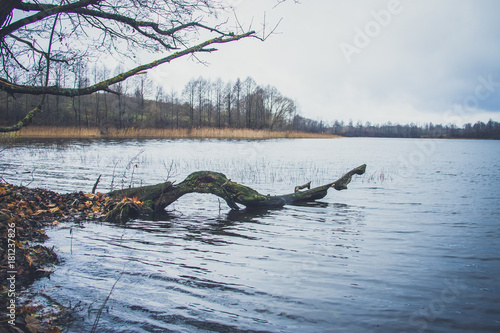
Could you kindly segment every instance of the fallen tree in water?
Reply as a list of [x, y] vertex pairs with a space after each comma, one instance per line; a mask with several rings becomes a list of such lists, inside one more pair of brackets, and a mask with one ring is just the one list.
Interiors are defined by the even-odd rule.
[[144, 215], [152, 215], [160, 213], [168, 206], [184, 195], [190, 193], [210, 193], [216, 195], [225, 200], [229, 207], [236, 210], [240, 208], [237, 204], [243, 205], [249, 208], [278, 208], [288, 204], [294, 204], [312, 201], [323, 198], [327, 193], [328, 189], [345, 190], [350, 182], [354, 174], [360, 175], [365, 172], [366, 165], [364, 164], [351, 170], [335, 181], [309, 190], [276, 196], [264, 195], [249, 187], [233, 182], [222, 173], [207, 171], [201, 171], [190, 174], [185, 180], [178, 184], [167, 182], [153, 185], [115, 191], [108, 193], [108, 197], [113, 200], [107, 207], [107, 212], [105, 218], [108, 221], [123, 223], [132, 218]]
[[[354, 174], [362, 175], [365, 171], [366, 165], [361, 165], [345, 174], [334, 182], [308, 190], [277, 196], [264, 195], [249, 187], [233, 182], [221, 173], [206, 171], [193, 172], [183, 181], [177, 184], [167, 182], [154, 185], [115, 191], [105, 194], [99, 193], [95, 194], [79, 192], [62, 194], [43, 189], [31, 189], [26, 187], [0, 183], [0, 268], [0, 278], [5, 279], [10, 260], [15, 255], [16, 263], [19, 267], [11, 269], [19, 274], [18, 282], [27, 283], [50, 272], [44, 269], [44, 263], [56, 262], [57, 258], [51, 249], [42, 247], [34, 248], [32, 242], [42, 242], [46, 237], [43, 230], [46, 226], [69, 222], [99, 221], [103, 220], [122, 223], [131, 218], [143, 216], [152, 216], [163, 213], [165, 208], [187, 193], [211, 193], [224, 199], [231, 209], [238, 210], [240, 204], [250, 208], [278, 208], [288, 204], [313, 201], [324, 197], [330, 188], [341, 190], [346, 189]], [[1, 287], [0, 292], [6, 291]]]
[[[165, 208], [187, 193], [209, 193], [222, 197], [233, 210], [239, 209], [238, 204], [251, 208], [277, 208], [290, 204], [313, 201], [324, 197], [330, 188], [341, 190], [346, 189], [354, 174], [362, 175], [365, 171], [366, 165], [361, 165], [345, 174], [334, 182], [303, 191], [297, 190], [310, 187], [310, 183], [296, 187], [296, 193], [275, 196], [263, 195], [249, 187], [233, 182], [221, 173], [206, 171], [194, 172], [179, 184], [168, 182], [155, 185], [114, 191], [107, 194], [78, 192], [65, 194], [60, 194], [47, 190], [12, 185], [0, 182], [0, 246], [0, 279], [7, 282], [8, 272], [15, 274], [17, 287], [26, 286], [38, 278], [50, 275], [52, 265], [58, 262], [58, 258], [53, 249], [39, 244], [47, 238], [43, 229], [48, 226], [69, 222], [77, 222], [105, 220], [122, 223], [131, 218], [142, 216], [151, 216], [163, 212]], [[31, 306], [28, 301], [21, 309], [22, 315], [16, 316], [16, 324], [20, 327], [42, 327], [55, 329], [52, 320], [49, 316], [35, 318], [30, 312]], [[0, 294], [4, 295], [9, 292], [8, 286], [1, 285]], [[5, 322], [9, 319], [4, 314], [0, 314], [0, 320]]]

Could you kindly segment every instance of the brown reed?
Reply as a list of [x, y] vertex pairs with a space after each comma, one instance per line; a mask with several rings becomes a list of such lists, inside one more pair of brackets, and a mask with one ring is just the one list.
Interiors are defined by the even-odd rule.
[[31, 126], [24, 128], [17, 132], [0, 136], [0, 139], [31, 138], [45, 138], [78, 139], [107, 138], [116, 139], [133, 139], [131, 138], [143, 139], [178, 138], [213, 139], [263, 139], [286, 138], [338, 138], [339, 136], [323, 133], [313, 133], [294, 131], [272, 131], [247, 129], [219, 128], [168, 129], [140, 128], [116, 129], [110, 129], [106, 131], [102, 131], [97, 128], [57, 127]]

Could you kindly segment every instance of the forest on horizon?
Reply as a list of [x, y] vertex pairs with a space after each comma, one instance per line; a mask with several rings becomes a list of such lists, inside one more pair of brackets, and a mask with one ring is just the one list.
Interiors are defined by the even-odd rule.
[[[492, 120], [486, 123], [479, 121], [474, 124], [469, 123], [461, 127], [451, 124], [444, 125], [428, 123], [424, 125], [408, 124], [402, 125], [389, 122], [382, 124], [344, 122], [335, 120], [331, 122], [310, 119], [299, 114], [294, 100], [281, 94], [276, 87], [258, 85], [251, 77], [233, 82], [225, 82], [220, 79], [213, 81], [202, 78], [191, 79], [181, 91], [165, 91], [162, 86], [154, 84], [146, 73], [113, 86], [114, 90], [119, 93], [99, 92], [89, 95], [72, 97], [58, 96], [47, 96], [43, 110], [33, 122], [34, 126], [46, 126], [98, 128], [103, 132], [111, 128], [204, 128], [238, 128], [277, 131], [298, 131], [316, 133], [326, 133], [350, 137], [450, 138], [500, 139], [500, 123]], [[0, 95], [0, 125], [14, 123], [22, 119], [26, 113], [39, 103], [39, 97], [25, 94], [10, 95], [2, 91]], [[94, 67], [91, 71], [82, 65], [78, 72], [59, 75], [60, 85], [67, 85], [70, 80], [76, 88], [97, 82], [110, 71], [105, 67]]]

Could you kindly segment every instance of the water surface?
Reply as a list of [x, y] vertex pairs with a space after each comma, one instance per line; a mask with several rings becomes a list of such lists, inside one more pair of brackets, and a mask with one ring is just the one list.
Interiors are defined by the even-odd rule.
[[383, 139], [344, 138], [332, 140], [309, 139], [256, 141], [204, 140], [53, 141], [16, 143], [5, 147], [0, 164], [1, 176], [8, 182], [46, 188], [61, 192], [81, 191], [89, 192], [98, 176], [102, 175], [98, 190], [106, 192], [112, 189], [158, 183], [167, 179], [180, 181], [192, 171], [207, 170], [223, 172], [228, 178], [252, 187], [265, 194], [282, 194], [292, 192], [294, 186], [310, 181], [316, 186], [333, 181], [350, 169], [364, 163], [368, 165], [366, 174], [355, 178], [346, 191], [332, 191], [318, 203], [267, 211], [232, 211], [214, 195], [189, 194], [171, 206], [163, 221], [133, 220], [124, 227], [106, 223], [68, 224], [50, 229], [48, 245], [55, 246], [63, 260], [50, 278], [35, 282], [34, 289], [48, 294], [63, 304], [76, 306], [76, 319], [68, 332], [89, 332], [100, 309], [114, 284], [113, 292], [102, 311], [97, 332], [462, 332], [496, 332], [500, 330], [500, 230], [500, 141]]

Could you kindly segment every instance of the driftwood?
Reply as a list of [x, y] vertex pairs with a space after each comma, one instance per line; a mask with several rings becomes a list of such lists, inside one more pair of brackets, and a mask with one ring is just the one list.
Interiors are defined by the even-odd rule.
[[262, 194], [249, 187], [233, 182], [221, 173], [206, 171], [193, 172], [183, 182], [176, 184], [168, 182], [153, 185], [115, 191], [108, 193], [113, 202], [108, 206], [106, 221], [124, 222], [130, 218], [142, 215], [152, 215], [164, 212], [165, 208], [187, 193], [210, 193], [216, 195], [225, 200], [230, 208], [236, 210], [240, 208], [237, 204], [241, 204], [249, 208], [278, 208], [288, 204], [293, 204], [312, 201], [323, 198], [330, 187], [340, 191], [346, 189], [354, 174], [360, 175], [364, 173], [366, 168], [365, 164], [348, 172], [334, 182], [308, 190], [284, 195], [271, 196]]

